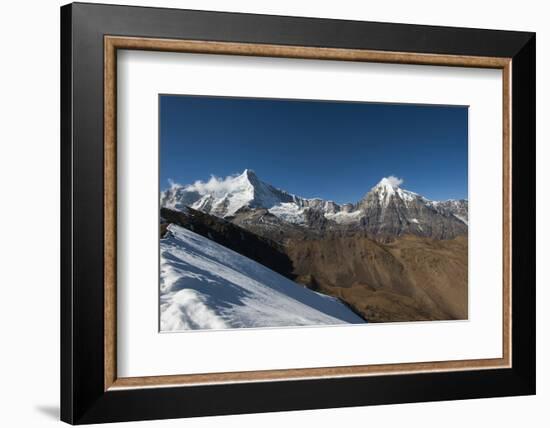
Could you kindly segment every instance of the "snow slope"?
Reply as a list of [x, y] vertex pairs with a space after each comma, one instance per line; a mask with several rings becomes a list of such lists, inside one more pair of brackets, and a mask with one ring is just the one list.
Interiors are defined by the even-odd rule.
[[245, 328], [362, 323], [366, 322], [339, 301], [332, 297], [323, 295], [302, 287], [286, 278], [256, 262], [182, 227], [172, 224], [168, 226], [169, 233], [160, 241], [161, 263], [160, 286], [161, 331], [175, 331], [201, 329]]

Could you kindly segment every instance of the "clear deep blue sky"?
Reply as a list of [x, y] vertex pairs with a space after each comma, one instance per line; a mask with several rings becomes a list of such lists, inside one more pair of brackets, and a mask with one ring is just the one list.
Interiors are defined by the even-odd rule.
[[357, 201], [383, 177], [393, 175], [403, 179], [402, 187], [432, 199], [467, 198], [468, 120], [467, 107], [303, 101], [244, 98], [205, 97], [160, 95], [160, 187], [165, 190], [170, 179], [181, 184], [189, 184], [197, 180], [207, 181], [211, 175], [222, 177], [241, 172], [247, 168], [254, 170], [260, 179], [275, 186], [304, 197], [319, 197], [340, 203]]

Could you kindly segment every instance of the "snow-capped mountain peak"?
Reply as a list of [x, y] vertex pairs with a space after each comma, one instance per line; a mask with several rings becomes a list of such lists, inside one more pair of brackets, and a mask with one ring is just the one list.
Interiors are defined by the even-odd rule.
[[362, 202], [367, 201], [371, 203], [376, 200], [383, 205], [388, 205], [392, 199], [396, 197], [406, 202], [409, 202], [419, 198], [424, 199], [423, 197], [413, 192], [401, 188], [400, 186], [403, 182], [403, 180], [394, 176], [383, 177], [380, 182], [371, 189], [364, 198]]
[[220, 178], [212, 175], [208, 181], [198, 180], [192, 184], [184, 186], [173, 184], [161, 194], [161, 206], [173, 209], [181, 209], [186, 206], [221, 217], [233, 216], [238, 210], [244, 207], [255, 208], [269, 208], [283, 203], [294, 202], [295, 197], [260, 180], [253, 170], [245, 169], [241, 174]]
[[245, 180], [248, 181], [249, 184], [253, 186], [258, 185], [260, 181], [254, 171], [250, 169], [245, 169], [241, 175], [238, 177], [240, 177]]
[[388, 177], [383, 177], [380, 181], [373, 189], [385, 189], [389, 191], [394, 190], [400, 186], [403, 182], [403, 180], [394, 176], [390, 176]]
[[397, 180], [392, 180], [393, 177], [388, 178], [384, 177], [378, 184], [371, 189], [371, 191], [377, 194], [380, 200], [387, 201], [390, 197], [394, 195], [400, 190], [399, 186], [400, 182], [395, 181]]

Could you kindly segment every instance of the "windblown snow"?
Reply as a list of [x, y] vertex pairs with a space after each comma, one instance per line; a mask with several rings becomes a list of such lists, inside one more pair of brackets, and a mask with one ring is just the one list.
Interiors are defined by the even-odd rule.
[[400, 188], [399, 185], [403, 183], [403, 180], [393, 176], [388, 176], [390, 177], [385, 177], [375, 186], [371, 189], [371, 192], [377, 194], [379, 202], [387, 205], [392, 196], [396, 195], [405, 202], [409, 202], [419, 198], [424, 200], [424, 198], [417, 194], [413, 192]]
[[270, 208], [281, 204], [295, 202], [298, 198], [259, 180], [252, 170], [247, 169], [241, 174], [220, 178], [213, 176], [206, 182], [198, 181], [190, 185], [185, 186], [173, 183], [171, 187], [161, 194], [161, 205], [171, 209], [179, 209], [186, 206], [221, 217], [233, 216], [238, 210], [244, 207], [255, 208], [259, 207]]
[[160, 285], [161, 331], [177, 331], [195, 329], [219, 329], [341, 324], [366, 322], [336, 298], [317, 293], [302, 287], [258, 263], [184, 228], [170, 224], [165, 238], [160, 241], [161, 264]]

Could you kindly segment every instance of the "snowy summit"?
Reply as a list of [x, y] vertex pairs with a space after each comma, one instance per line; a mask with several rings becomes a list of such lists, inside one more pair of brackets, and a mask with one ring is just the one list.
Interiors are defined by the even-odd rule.
[[198, 181], [190, 185], [184, 186], [173, 183], [170, 188], [161, 194], [161, 205], [167, 208], [178, 209], [186, 206], [221, 217], [226, 217], [234, 215], [236, 211], [244, 207], [256, 208], [263, 207], [271, 207], [284, 203], [293, 202], [295, 197], [259, 180], [253, 170], [245, 169], [241, 174], [220, 178], [213, 176], [206, 182]]
[[391, 197], [396, 196], [406, 201], [411, 201], [417, 198], [422, 198], [420, 199], [426, 200], [425, 198], [413, 192], [403, 189], [399, 186], [403, 183], [403, 180], [394, 176], [390, 176], [382, 178], [380, 182], [375, 186], [371, 189], [371, 193], [376, 194], [378, 197], [379, 201], [388, 204]]

